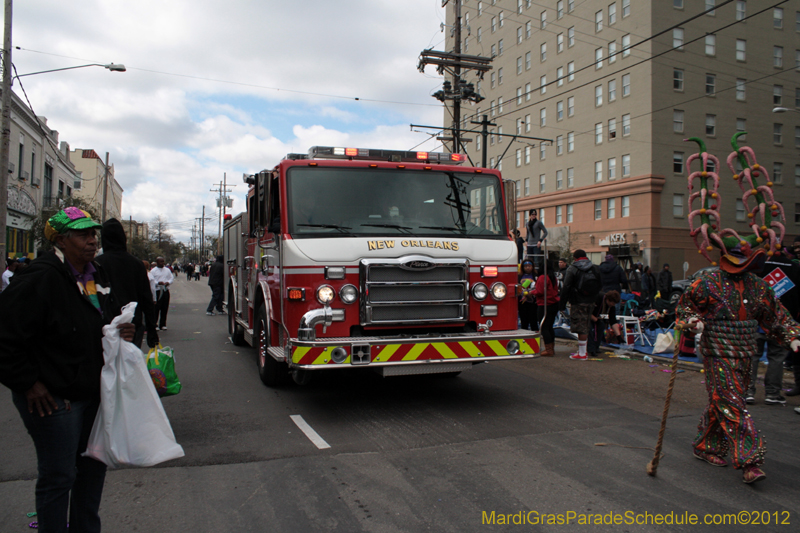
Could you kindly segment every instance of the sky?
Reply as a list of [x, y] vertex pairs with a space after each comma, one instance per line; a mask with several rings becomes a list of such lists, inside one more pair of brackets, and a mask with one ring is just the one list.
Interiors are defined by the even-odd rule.
[[[71, 148], [93, 149], [103, 157], [108, 152], [123, 193], [122, 218], [148, 222], [160, 215], [166, 219], [174, 239], [188, 243], [192, 226], [206, 206], [206, 232], [216, 235], [218, 224], [215, 193], [226, 172], [234, 214], [244, 210], [246, 189], [242, 176], [275, 166], [288, 152], [305, 152], [313, 145], [434, 150], [440, 145], [428, 135], [435, 130], [411, 131], [410, 124], [441, 125], [444, 111], [431, 95], [441, 88], [442, 79], [430, 65], [423, 74], [416, 70], [420, 51], [427, 48], [443, 50], [445, 36], [440, 27], [446, 17], [440, 0], [307, 0], [303, 1], [251, 0], [138, 0], [132, 3], [115, 0], [18, 0], [14, 2], [12, 60], [18, 74], [95, 63], [123, 63], [127, 69], [123, 74], [94, 67], [24, 77], [21, 81], [36, 114], [47, 118], [49, 124]], [[17, 79], [13, 90], [24, 99]]]

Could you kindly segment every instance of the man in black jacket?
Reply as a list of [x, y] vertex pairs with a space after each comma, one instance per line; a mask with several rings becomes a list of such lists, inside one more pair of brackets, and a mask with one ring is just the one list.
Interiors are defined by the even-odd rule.
[[224, 313], [223, 304], [224, 280], [224, 257], [219, 255], [209, 269], [209, 279], [208, 284], [211, 288], [212, 292], [212, 297], [207, 309], [207, 315], [213, 316], [215, 306], [218, 313]]
[[[102, 266], [93, 262], [97, 247], [96, 228], [100, 227], [86, 212], [70, 206], [50, 218], [45, 228], [45, 237], [55, 244], [55, 250], [39, 257], [26, 269], [15, 276], [15, 280], [0, 296], [0, 382], [12, 390], [13, 401], [35, 445], [39, 472], [36, 487], [36, 510], [40, 529], [48, 531], [66, 531], [69, 511], [70, 531], [100, 532], [99, 511], [106, 469], [103, 463], [81, 455], [85, 451], [100, 400], [100, 376], [104, 361], [101, 329], [119, 313], [120, 307]], [[133, 324], [123, 324], [119, 327], [122, 339], [132, 341], [135, 329]]]
[[133, 343], [140, 347], [146, 330], [148, 347], [153, 348], [158, 344], [159, 338], [156, 331], [155, 310], [150, 284], [147, 273], [141, 260], [127, 252], [127, 239], [122, 225], [116, 218], [111, 218], [103, 224], [101, 232], [102, 254], [97, 257], [96, 261], [105, 268], [106, 273], [115, 292], [119, 305], [123, 306], [133, 301], [137, 302], [133, 323], [136, 327], [136, 332]]
[[[567, 268], [561, 295], [561, 301], [570, 303], [570, 331], [578, 336], [578, 353], [572, 354], [570, 358], [576, 360], [587, 360], [587, 343], [590, 326], [590, 319], [597, 295], [600, 293], [600, 273], [598, 267], [591, 262], [586, 256], [586, 252], [580, 249], [572, 253], [575, 261]], [[581, 279], [590, 270], [596, 279], [596, 290], [579, 290]]]
[[601, 274], [602, 286], [601, 292], [605, 293], [613, 290], [621, 293], [623, 289], [629, 292], [628, 280], [623, 269], [616, 261], [615, 257], [611, 254], [606, 254], [604, 262], [599, 265], [599, 269]]
[[673, 279], [669, 264], [665, 263], [662, 270], [658, 275], [657, 280], [657, 288], [660, 293], [660, 298], [667, 300], [669, 300], [671, 295]]

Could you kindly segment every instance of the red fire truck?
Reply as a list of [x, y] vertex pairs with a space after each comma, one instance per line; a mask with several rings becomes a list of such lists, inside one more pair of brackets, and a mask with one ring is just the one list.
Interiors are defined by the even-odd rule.
[[225, 257], [229, 274], [226, 290], [229, 333], [234, 344], [256, 346], [260, 378], [267, 386], [278, 386], [290, 377], [302, 384], [315, 372], [348, 368], [372, 368], [385, 376], [428, 373], [456, 374], [481, 362], [534, 357], [539, 353], [540, 335], [517, 328], [517, 248], [509, 236], [504, 198], [514, 201], [515, 193], [506, 194], [499, 171], [461, 166], [465, 156], [456, 154], [313, 146], [307, 154], [289, 154], [275, 168], [244, 177], [249, 187], [246, 211], [226, 222], [224, 232]]

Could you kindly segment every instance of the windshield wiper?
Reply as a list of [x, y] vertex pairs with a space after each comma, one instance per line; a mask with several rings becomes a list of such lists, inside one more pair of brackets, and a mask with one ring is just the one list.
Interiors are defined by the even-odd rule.
[[410, 233], [412, 228], [395, 224], [360, 224], [360, 226], [365, 227], [373, 227], [390, 228], [399, 230], [403, 231], [404, 230]]
[[296, 226], [301, 227], [312, 227], [319, 228], [334, 229], [338, 230], [343, 233], [350, 234], [352, 233], [346, 230], [353, 229], [350, 227], [346, 227], [333, 224], [296, 224]]
[[461, 228], [454, 227], [440, 226], [419, 226], [420, 229], [432, 229], [445, 230], [462, 233], [465, 233], [465, 229]]

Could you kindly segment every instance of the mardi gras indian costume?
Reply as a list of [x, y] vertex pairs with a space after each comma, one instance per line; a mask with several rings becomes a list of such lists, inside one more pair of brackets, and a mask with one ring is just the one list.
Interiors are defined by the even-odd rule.
[[[739, 133], [731, 140], [734, 150], [727, 159], [727, 164], [743, 191], [742, 200], [746, 207], [756, 204], [748, 214], [751, 233], [741, 237], [734, 229], [721, 229], [719, 210], [721, 199], [718, 191], [719, 177], [713, 169], [720, 168], [718, 159], [706, 151], [703, 142], [696, 138], [688, 139], [698, 142], [701, 153], [692, 155], [687, 162], [687, 168], [695, 161], [702, 162], [702, 170], [691, 173], [688, 179], [691, 235], [700, 253], [715, 265], [708, 253], [716, 247], [720, 250], [719, 270], [709, 271], [694, 282], [682, 296], [677, 307], [677, 327], [693, 332], [702, 332], [700, 346], [703, 358], [709, 403], [702, 415], [694, 443], [694, 456], [715, 466], [727, 466], [726, 456], [731, 452], [734, 468], [743, 469], [743, 482], [752, 483], [766, 477], [760, 467], [764, 461], [766, 443], [755, 427], [746, 405], [745, 394], [751, 379], [751, 356], [757, 351], [756, 332], [760, 326], [773, 341], [796, 350], [800, 345], [800, 325], [794, 321], [766, 282], [754, 273], [761, 271], [765, 258], [780, 249], [785, 230], [783, 208], [774, 198], [766, 169], [758, 165], [752, 149], [736, 145]], [[756, 179], [763, 177], [765, 184], [759, 186]], [[699, 200], [700, 206], [692, 212], [693, 204]], [[699, 217], [700, 223], [695, 227], [694, 220]], [[735, 166], [737, 162], [742, 170], [737, 172]], [[693, 191], [698, 180], [699, 191]]]

